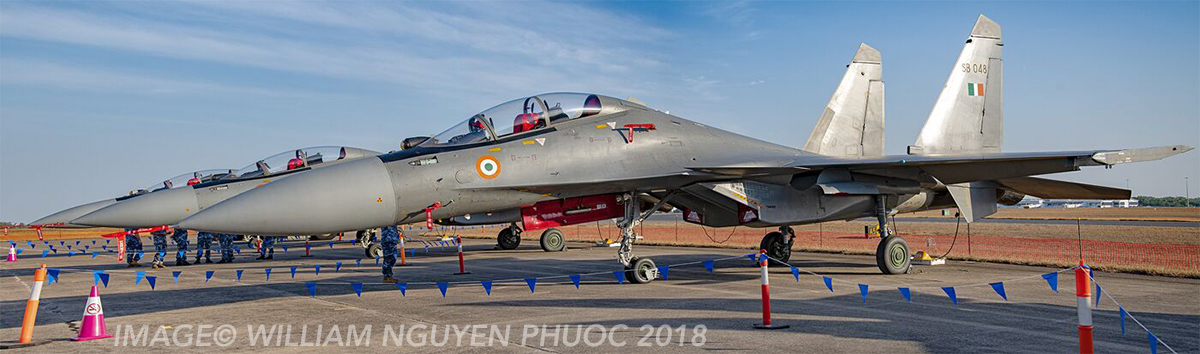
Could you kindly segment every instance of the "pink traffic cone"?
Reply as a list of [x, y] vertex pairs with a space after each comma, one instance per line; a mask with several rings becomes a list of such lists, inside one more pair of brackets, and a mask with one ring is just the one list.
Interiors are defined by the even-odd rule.
[[15, 247], [14, 245], [10, 244], [10, 248], [8, 254], [8, 256], [6, 262], [17, 262], [16, 252]]
[[102, 339], [113, 337], [106, 330], [102, 306], [97, 286], [93, 285], [86, 305], [80, 331], [77, 338], [72, 339], [75, 341], [84, 341]]

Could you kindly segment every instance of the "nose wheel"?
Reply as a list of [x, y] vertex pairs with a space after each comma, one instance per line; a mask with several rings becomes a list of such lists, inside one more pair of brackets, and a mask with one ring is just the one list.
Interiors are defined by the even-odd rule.
[[793, 229], [788, 226], [781, 226], [778, 231], [769, 233], [763, 237], [760, 243], [760, 249], [765, 250], [768, 256], [772, 259], [772, 263], [781, 264], [786, 264], [790, 259], [795, 236]]
[[634, 258], [631, 266], [626, 267], [625, 277], [629, 282], [637, 284], [643, 284], [648, 283], [658, 278], [658, 269], [653, 261], [648, 258]]
[[521, 240], [520, 236], [523, 231], [514, 223], [507, 228], [500, 230], [497, 237], [497, 248], [504, 250], [509, 250], [516, 249], [520, 244]]

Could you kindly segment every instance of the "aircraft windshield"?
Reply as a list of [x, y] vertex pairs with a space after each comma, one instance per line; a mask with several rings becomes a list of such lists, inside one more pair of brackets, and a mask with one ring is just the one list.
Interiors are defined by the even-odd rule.
[[421, 146], [449, 146], [486, 141], [513, 134], [526, 132], [546, 127], [562, 121], [598, 114], [601, 109], [601, 101], [597, 95], [578, 93], [550, 93], [513, 100], [490, 108], [421, 144]]
[[237, 177], [242, 178], [263, 176], [300, 168], [309, 167], [323, 163], [346, 158], [346, 147], [323, 146], [321, 147], [312, 147], [286, 151], [258, 161], [235, 172]]
[[211, 169], [187, 173], [180, 175], [150, 186], [143, 190], [152, 191], [162, 189], [169, 189], [201, 183], [222, 178], [229, 175], [235, 171], [228, 169]]

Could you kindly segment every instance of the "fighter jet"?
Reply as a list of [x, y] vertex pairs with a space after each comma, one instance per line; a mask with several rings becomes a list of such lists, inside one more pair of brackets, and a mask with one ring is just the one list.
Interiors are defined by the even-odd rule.
[[[1193, 149], [1182, 145], [1138, 149], [1016, 153], [1000, 152], [1003, 133], [1001, 26], [981, 15], [973, 28], [922, 131], [905, 155], [877, 156], [882, 136], [882, 83], [875, 74], [878, 53], [861, 48], [845, 78], [857, 83], [837, 92], [802, 150], [758, 140], [649, 108], [643, 104], [595, 94], [553, 93], [521, 98], [487, 109], [435, 136], [415, 139], [415, 147], [317, 170], [263, 186], [224, 201], [178, 223], [180, 227], [199, 230], [277, 235], [335, 232], [491, 213], [495, 221], [521, 221], [525, 230], [547, 229], [542, 236], [562, 241], [558, 226], [620, 217], [621, 238], [617, 256], [631, 282], [646, 283], [658, 277], [654, 261], [633, 255], [636, 226], [656, 211], [671, 207], [682, 209], [688, 222], [717, 227], [740, 225], [776, 229], [763, 237], [762, 244], [772, 258], [787, 262], [795, 235], [790, 225], [876, 217], [883, 234], [876, 253], [878, 267], [886, 274], [907, 273], [911, 254], [904, 239], [888, 230], [887, 217], [896, 213], [958, 207], [970, 223], [995, 212], [997, 204], [1016, 204], [1022, 196], [1092, 198], [1128, 197], [1129, 191], [1029, 177], [1101, 166], [1162, 159]], [[842, 119], [843, 113], [864, 109], [863, 119]]]
[[133, 199], [124, 200], [88, 213], [70, 221], [74, 224], [92, 226], [136, 228], [172, 225], [201, 210], [245, 191], [310, 170], [331, 166], [361, 158], [378, 155], [378, 152], [358, 148], [337, 146], [321, 146], [286, 151], [255, 162], [220, 178], [209, 180], [179, 188], [158, 190]]
[[116, 198], [102, 200], [77, 206], [51, 214], [30, 223], [30, 225], [56, 225], [52, 227], [71, 228], [86, 228], [91, 226], [70, 223], [76, 218], [108, 206], [149, 193], [161, 190], [177, 188], [220, 179], [234, 172], [230, 169], [212, 169], [187, 173], [168, 179], [145, 188], [133, 190], [126, 195]]

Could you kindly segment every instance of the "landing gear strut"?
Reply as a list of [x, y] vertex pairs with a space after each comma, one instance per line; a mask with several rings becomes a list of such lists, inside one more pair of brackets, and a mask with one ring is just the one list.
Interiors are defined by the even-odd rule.
[[887, 221], [889, 211], [886, 206], [886, 196], [880, 194], [877, 198], [877, 217], [879, 224], [881, 239], [876, 251], [876, 258], [879, 269], [885, 274], [907, 274], [911, 267], [911, 258], [907, 243], [902, 237], [892, 234], [888, 228]]
[[785, 264], [790, 260], [792, 246], [794, 242], [795, 234], [793, 229], [786, 225], [780, 226], [778, 231], [769, 233], [765, 235], [760, 243], [760, 249], [765, 250], [768, 256], [772, 259], [772, 263]]
[[382, 248], [377, 243], [375, 237], [375, 229], [369, 230], [361, 230], [356, 232], [355, 236], [359, 244], [364, 250], [365, 256], [368, 258], [376, 258], [382, 256]]
[[507, 228], [500, 230], [497, 237], [497, 248], [504, 250], [509, 250], [516, 249], [520, 244], [521, 239], [520, 238], [522, 231], [514, 222]]
[[621, 238], [618, 250], [618, 261], [625, 266], [627, 280], [633, 283], [640, 284], [649, 283], [658, 277], [658, 269], [650, 258], [640, 258], [633, 255], [632, 250], [632, 244], [638, 237], [634, 231], [637, 226], [657, 210], [662, 207], [674, 196], [676, 192], [672, 192], [662, 198], [649, 210], [644, 212], [640, 210], [641, 205], [636, 193], [628, 193], [623, 195], [625, 211], [623, 219], [617, 224], [621, 231]]

